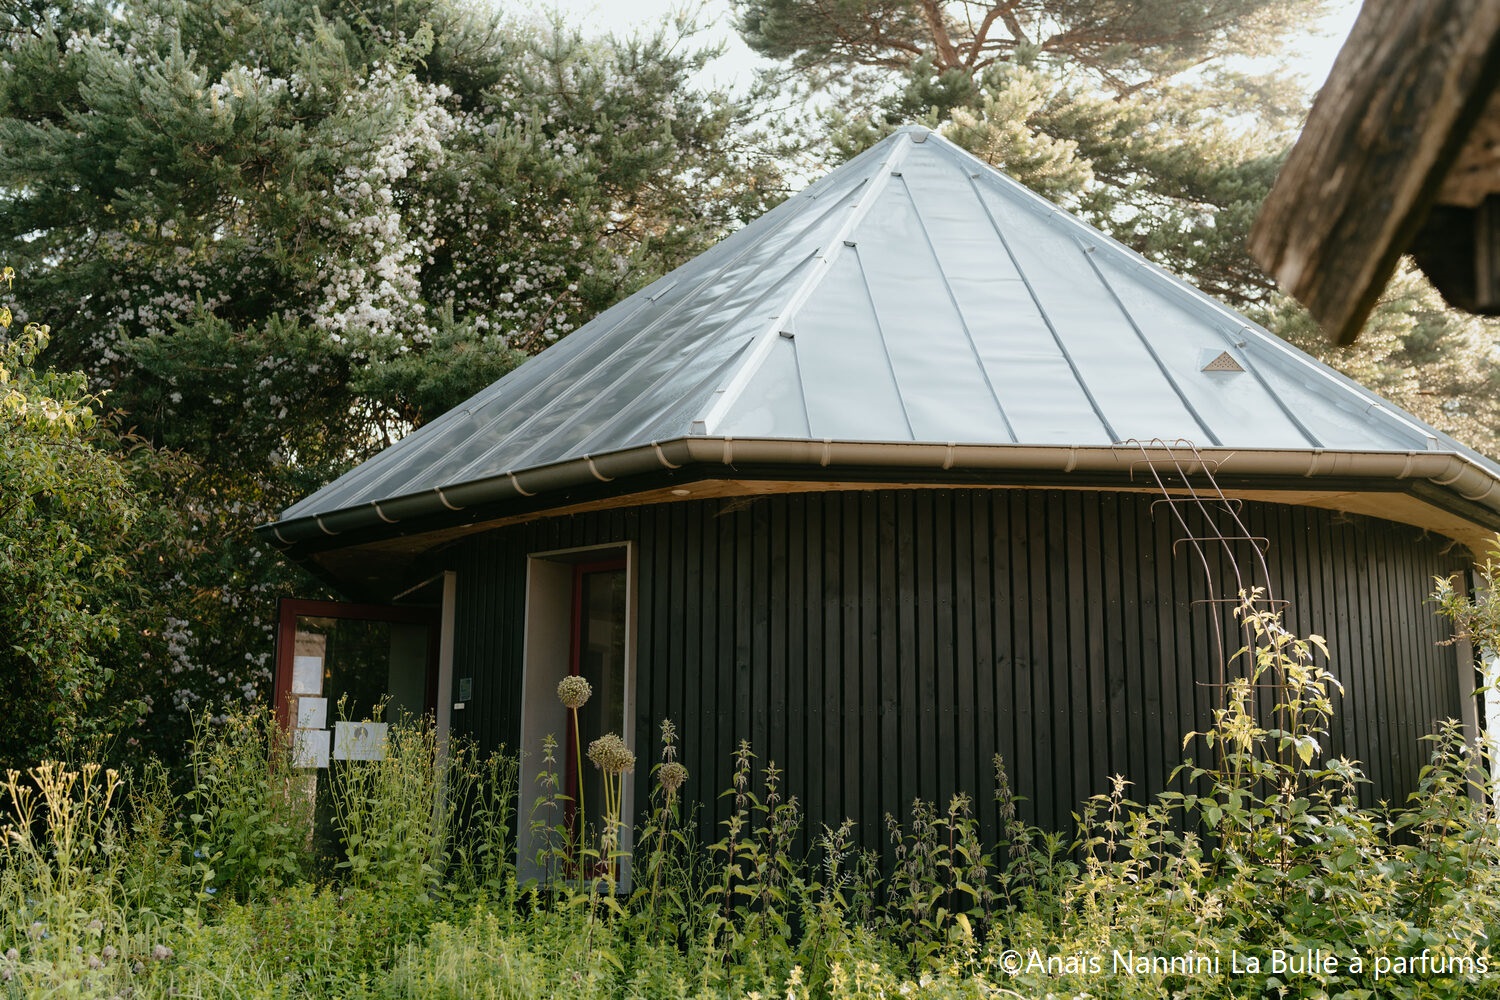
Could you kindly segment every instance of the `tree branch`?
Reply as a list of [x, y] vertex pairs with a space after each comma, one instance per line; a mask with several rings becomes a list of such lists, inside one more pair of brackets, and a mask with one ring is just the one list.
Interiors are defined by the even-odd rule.
[[977, 29], [973, 32], [973, 36], [964, 59], [964, 66], [972, 72], [987, 38], [990, 29], [1001, 13], [1000, 5], [995, 5], [990, 8]]
[[948, 32], [938, 0], [921, 0], [921, 7], [935, 46], [937, 50], [937, 67], [939, 71], [957, 68], [961, 65], [958, 52]]

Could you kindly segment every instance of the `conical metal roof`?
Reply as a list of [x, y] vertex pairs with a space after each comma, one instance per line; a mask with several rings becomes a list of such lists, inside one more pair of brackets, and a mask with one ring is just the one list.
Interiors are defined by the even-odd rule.
[[1490, 498], [1500, 467], [1319, 363], [928, 130], [909, 127], [897, 132], [689, 263], [613, 307], [462, 405], [287, 510], [272, 532], [286, 544], [305, 532], [336, 534], [328, 519], [392, 523], [428, 507], [457, 510], [475, 483], [508, 483], [516, 495], [530, 496], [526, 473], [581, 463], [600, 481], [607, 458], [650, 448], [671, 468], [663, 443], [703, 441], [934, 443], [989, 448], [1106, 448], [1131, 439], [1184, 439], [1209, 449], [1388, 454], [1440, 453], [1460, 460], [1468, 477], [1466, 499]]

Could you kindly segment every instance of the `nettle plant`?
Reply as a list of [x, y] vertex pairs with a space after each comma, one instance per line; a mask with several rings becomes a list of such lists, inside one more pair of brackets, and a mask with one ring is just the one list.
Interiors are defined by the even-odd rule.
[[[721, 839], [707, 846], [696, 843], [679, 810], [683, 780], [675, 727], [665, 723], [649, 813], [637, 832], [634, 892], [623, 897], [602, 877], [585, 886], [576, 876], [605, 860], [624, 861], [607, 829], [621, 820], [615, 792], [598, 826], [560, 821], [571, 801], [560, 792], [551, 742], [533, 825], [553, 824], [544, 850], [559, 880], [532, 898], [588, 908], [591, 943], [603, 932], [669, 943], [702, 962], [700, 988], [830, 994], [882, 963], [917, 975], [960, 972], [978, 982], [995, 975], [1007, 947], [1051, 954], [1104, 954], [1131, 948], [1157, 954], [1269, 954], [1270, 950], [1320, 949], [1341, 959], [1337, 971], [1316, 971], [1297, 987], [1314, 995], [1458, 995], [1480, 984], [1475, 975], [1457, 971], [1439, 984], [1377, 980], [1351, 958], [1420, 954], [1424, 948], [1476, 959], [1500, 927], [1500, 839], [1485, 769], [1457, 723], [1445, 723], [1429, 738], [1431, 758], [1409, 803], [1363, 807], [1358, 796], [1366, 780], [1356, 762], [1327, 752], [1340, 688], [1321, 637], [1293, 635], [1257, 592], [1246, 594], [1237, 613], [1247, 641], [1208, 727], [1183, 739], [1198, 754], [1173, 773], [1172, 787], [1143, 802], [1132, 801], [1123, 776], [1081, 806], [1076, 839], [1027, 825], [1001, 759], [995, 760], [994, 814], [1001, 838], [984, 843], [973, 799], [955, 793], [946, 805], [916, 800], [905, 820], [886, 816], [887, 857], [856, 848], [852, 821], [801, 837], [805, 817], [780, 768], [742, 741], [735, 752]], [[1287, 985], [1268, 971], [1205, 979], [1162, 973], [1112, 987], [1156, 997], [1166, 987], [1235, 997]], [[991, 980], [1025, 992], [1098, 992], [1098, 976], [1050, 969]]]
[[[1126, 798], [1128, 782], [1117, 776], [1110, 791], [1091, 798], [1079, 816], [1078, 875], [1062, 884], [1050, 920], [1035, 910], [1011, 927], [1048, 937], [1058, 950], [1137, 948], [1160, 954], [1269, 954], [1270, 950], [1318, 949], [1339, 959], [1336, 971], [1314, 971], [1302, 985], [1317, 995], [1416, 995], [1458, 995], [1483, 978], [1457, 976], [1433, 993], [1430, 984], [1372, 980], [1370, 955], [1415, 955], [1426, 949], [1477, 959], [1500, 926], [1500, 827], [1496, 823], [1491, 786], [1459, 724], [1450, 720], [1428, 737], [1432, 754], [1407, 805], [1361, 807], [1357, 791], [1366, 780], [1356, 761], [1324, 755], [1339, 684], [1325, 666], [1327, 649], [1320, 637], [1297, 638], [1250, 593], [1238, 613], [1251, 641], [1240, 656], [1248, 669], [1227, 685], [1225, 701], [1208, 730], [1185, 737], [1208, 751], [1209, 763], [1186, 762], [1177, 772], [1190, 790], [1164, 790], [1145, 806]], [[1269, 973], [1257, 982], [1267, 988], [1287, 985]], [[1246, 979], [1230, 992], [1255, 987]]]
[[[787, 996], [1002, 995], [1429, 997], [1496, 995], [1477, 964], [1404, 979], [1353, 966], [1357, 956], [1480, 958], [1500, 927], [1500, 836], [1484, 761], [1455, 722], [1439, 727], [1417, 792], [1406, 804], [1361, 807], [1359, 766], [1325, 751], [1338, 691], [1320, 639], [1295, 637], [1251, 595], [1239, 613], [1250, 640], [1211, 724], [1186, 739], [1202, 756], [1179, 769], [1173, 788], [1139, 804], [1122, 777], [1082, 806], [1076, 840], [1027, 825], [1001, 760], [995, 760], [997, 842], [984, 841], [976, 801], [957, 793], [944, 804], [917, 800], [904, 820], [886, 817], [885, 857], [859, 847], [853, 822], [802, 832], [806, 818], [780, 767], [738, 744], [718, 842], [699, 844], [677, 729], [665, 721], [640, 823], [627, 840], [626, 788], [637, 762], [618, 735], [573, 734], [574, 757], [560, 764], [556, 738], [547, 739], [530, 821], [542, 877], [523, 885], [515, 865], [516, 760], [456, 740], [441, 748], [428, 722], [395, 723], [382, 761], [346, 761], [317, 777], [338, 849], [323, 857], [311, 850], [311, 775], [290, 766], [269, 716], [203, 726], [192, 749], [191, 792], [175, 795], [159, 771], [127, 783], [100, 767], [40, 767], [0, 785], [0, 997], [108, 985], [115, 992], [284, 995], [293, 981], [322, 984], [309, 995], [344, 995], [374, 975], [424, 985], [402, 995], [468, 995], [480, 967], [530, 984], [513, 995]], [[1221, 973], [1101, 976], [1085, 964], [1041, 970], [1006, 966], [1006, 953], [1102, 957], [1127, 949], [1158, 955], [1219, 955]], [[1267, 956], [1273, 948], [1335, 956], [1340, 964], [1294, 978], [1229, 968], [1229, 954]], [[1447, 593], [1443, 613], [1475, 615], [1472, 638], [1488, 644], [1479, 616], [1495, 610]], [[602, 779], [574, 803], [560, 770], [583, 784], [586, 757]], [[559, 694], [568, 709], [581, 707], [585, 682], [573, 681]], [[258, 956], [248, 965], [220, 968], [238, 954]]]

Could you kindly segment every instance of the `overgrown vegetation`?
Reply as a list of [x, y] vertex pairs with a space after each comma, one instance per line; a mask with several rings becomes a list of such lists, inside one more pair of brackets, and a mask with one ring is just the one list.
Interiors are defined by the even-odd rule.
[[[1438, 997], [1500, 996], [1488, 943], [1500, 925], [1500, 837], [1483, 762], [1453, 722], [1434, 732], [1419, 791], [1401, 807], [1360, 808], [1358, 764], [1321, 755], [1335, 694], [1320, 640], [1295, 638], [1251, 602], [1241, 611], [1255, 643], [1211, 728], [1189, 737], [1200, 763], [1186, 765], [1184, 789], [1133, 802], [1122, 779], [1083, 805], [1074, 842], [1021, 823], [1001, 760], [992, 801], [915, 802], [905, 819], [888, 818], [895, 869], [852, 847], [851, 824], [818, 830], [806, 857], [793, 852], [803, 813], [777, 767], [742, 743], [735, 756], [731, 813], [716, 844], [694, 842], [675, 727], [664, 723], [644, 815], [627, 856], [617, 822], [622, 784], [635, 778], [636, 760], [616, 737], [596, 738], [588, 756], [611, 780], [593, 815], [570, 807], [554, 769], [543, 768], [538, 789], [518, 789], [515, 758], [440, 745], [428, 728], [394, 726], [383, 761], [334, 761], [326, 772], [293, 770], [270, 718], [250, 715], [201, 732], [193, 748], [193, 788], [177, 799], [156, 770], [126, 777], [95, 766], [46, 765], [8, 778], [0, 905], [0, 985], [10, 996], [605, 997], [1187, 996]], [[530, 825], [545, 881], [521, 879], [512, 831]], [[976, 808], [996, 809], [1004, 839], [981, 844]], [[1455, 617], [1482, 608], [1447, 590], [1442, 607]], [[1275, 690], [1274, 709], [1261, 718], [1256, 691]], [[313, 836], [318, 812], [332, 837]]]
[[0, 266], [0, 624], [0, 674], [7, 680], [0, 704], [0, 760], [12, 764], [68, 755], [77, 746], [108, 747], [112, 757], [141, 746], [124, 732], [139, 734], [169, 672], [172, 610], [160, 591], [173, 572], [162, 556], [193, 549], [196, 518], [176, 516], [160, 502], [193, 467], [181, 456], [151, 448], [108, 413], [82, 373], [55, 371], [42, 363], [52, 333], [47, 325], [19, 319], [24, 307], [11, 298], [12, 269]]

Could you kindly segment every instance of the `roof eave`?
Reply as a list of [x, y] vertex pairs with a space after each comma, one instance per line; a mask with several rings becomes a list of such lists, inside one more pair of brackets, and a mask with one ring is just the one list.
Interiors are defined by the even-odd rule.
[[1197, 473], [1206, 464], [1216, 476], [1243, 480], [1352, 481], [1391, 481], [1395, 489], [1418, 490], [1487, 530], [1500, 529], [1500, 476], [1466, 455], [1450, 451], [1352, 451], [1317, 448], [1258, 450], [1226, 448], [1196, 449], [1184, 442], [1128, 442], [1112, 446], [1076, 446], [842, 441], [719, 437], [685, 437], [571, 460], [344, 509], [261, 525], [255, 531], [262, 539], [284, 550], [314, 551], [340, 547], [339, 536], [357, 536], [361, 542], [383, 533], [408, 534], [429, 530], [428, 525], [479, 508], [526, 500], [545, 509], [546, 496], [587, 486], [607, 488], [617, 482], [624, 493], [638, 477], [691, 468], [699, 472], [715, 468], [776, 467], [809, 470], [873, 469], [907, 470], [953, 474], [955, 483], [964, 483], [963, 472], [1012, 472], [1066, 486], [1070, 479], [1102, 475], [1150, 482], [1149, 466]]

